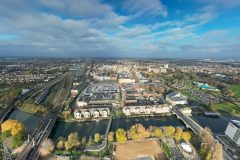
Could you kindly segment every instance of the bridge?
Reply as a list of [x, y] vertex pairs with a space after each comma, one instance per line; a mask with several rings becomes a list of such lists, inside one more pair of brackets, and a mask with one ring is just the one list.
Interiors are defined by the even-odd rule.
[[[172, 109], [173, 113], [175, 113], [177, 117], [178, 118], [180, 119], [185, 123], [186, 127], [192, 129], [195, 134], [197, 134], [201, 133], [201, 132], [203, 129], [200, 125], [188, 116], [184, 114], [175, 106], [173, 106]], [[225, 149], [224, 147], [223, 150], [223, 159], [226, 160], [232, 160], [231, 155], [229, 155], [229, 154]], [[218, 142], [218, 140], [214, 138], [214, 141], [217, 142]]]
[[172, 107], [172, 112], [176, 114], [177, 118], [181, 119], [186, 126], [188, 128], [193, 129], [191, 130], [195, 133], [200, 133], [203, 129], [200, 125], [191, 118], [188, 116], [182, 113], [177, 107], [173, 106]]
[[112, 122], [112, 116], [111, 116], [108, 123], [105, 133], [104, 138], [102, 142], [102, 144], [95, 146], [88, 146], [83, 150], [86, 151], [100, 151], [104, 149], [106, 147], [108, 134], [110, 130]]

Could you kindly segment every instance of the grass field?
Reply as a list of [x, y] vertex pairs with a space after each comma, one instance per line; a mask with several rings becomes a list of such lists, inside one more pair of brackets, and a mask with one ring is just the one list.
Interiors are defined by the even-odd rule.
[[237, 97], [240, 97], [240, 85], [234, 85], [230, 87], [233, 92], [234, 92]]
[[240, 106], [238, 106], [234, 104], [227, 102], [223, 103], [219, 103], [214, 105], [215, 106], [217, 110], [230, 113], [236, 114], [240, 114]]

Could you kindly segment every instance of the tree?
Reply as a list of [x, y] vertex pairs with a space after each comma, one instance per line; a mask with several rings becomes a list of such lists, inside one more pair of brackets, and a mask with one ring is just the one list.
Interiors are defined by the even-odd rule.
[[96, 143], [100, 142], [101, 139], [101, 135], [99, 133], [95, 133], [94, 136], [94, 142]]
[[57, 149], [64, 149], [65, 145], [65, 139], [61, 137], [61, 139], [60, 137], [57, 143], [56, 146]]
[[6, 138], [10, 136], [10, 132], [9, 131], [6, 131], [2, 132], [1, 136], [1, 140], [4, 141], [5, 141]]
[[153, 137], [162, 138], [163, 136], [162, 130], [159, 128], [154, 128], [152, 132], [152, 135]]
[[201, 155], [203, 159], [208, 160], [214, 159], [215, 160], [222, 160], [222, 145], [217, 142], [214, 141], [213, 135], [210, 129], [206, 127], [201, 131], [200, 136], [201, 140], [200, 155]]
[[24, 130], [24, 125], [16, 120], [9, 119], [7, 120], [1, 124], [1, 126], [2, 132], [9, 131], [12, 136], [22, 133]]
[[211, 131], [208, 127], [206, 127], [201, 131], [200, 136], [202, 144], [203, 143], [210, 144], [210, 146], [212, 142], [213, 144], [213, 135]]
[[142, 124], [136, 124], [132, 126], [131, 127], [129, 131], [129, 134], [131, 138], [131, 139], [136, 140], [140, 140], [145, 139], [145, 138], [150, 136], [150, 134], [145, 128]]
[[81, 144], [80, 143], [78, 136], [78, 133], [76, 132], [72, 133], [70, 133], [68, 137], [68, 139], [65, 143], [65, 149], [69, 150], [70, 149], [77, 147]]
[[182, 128], [176, 128], [176, 131], [174, 136], [175, 140], [179, 141], [180, 140], [181, 140], [183, 132]]
[[39, 151], [41, 156], [45, 157], [46, 156], [50, 155], [54, 149], [54, 144], [52, 140], [51, 139], [48, 139], [44, 140], [40, 147]]
[[164, 136], [169, 137], [173, 136], [175, 132], [175, 128], [172, 126], [167, 126], [163, 128], [163, 132]]
[[13, 135], [10, 140], [11, 146], [14, 148], [18, 147], [23, 144], [24, 140], [24, 136], [23, 133], [18, 133], [17, 135]]
[[208, 151], [206, 156], [205, 159], [206, 160], [214, 160], [212, 159], [217, 160], [223, 160], [223, 156], [222, 145], [220, 143], [216, 142], [214, 142], [214, 143]]
[[124, 129], [120, 128], [116, 131], [116, 138], [117, 142], [121, 143], [125, 143], [127, 140], [126, 133]]
[[209, 145], [205, 143], [206, 144], [202, 143], [200, 147], [199, 154], [200, 152], [201, 157], [202, 157], [206, 159], [207, 157], [208, 155], [209, 157], [208, 153], [209, 149]]
[[110, 131], [112, 132], [109, 132], [108, 136], [108, 140], [109, 142], [113, 142], [114, 140], [114, 132]]
[[186, 131], [185, 130], [182, 134], [182, 139], [186, 140], [184, 141], [189, 141], [191, 139], [191, 135], [190, 132]]
[[215, 145], [214, 149], [213, 158], [215, 158], [217, 160], [222, 160], [223, 158], [223, 149], [222, 144], [221, 144], [217, 142]]

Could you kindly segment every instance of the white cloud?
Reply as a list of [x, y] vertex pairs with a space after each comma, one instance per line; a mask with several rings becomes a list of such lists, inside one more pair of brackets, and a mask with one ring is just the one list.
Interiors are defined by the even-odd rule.
[[112, 9], [108, 4], [102, 3], [98, 0], [40, 0], [40, 4], [41, 4], [46, 7], [55, 11], [58, 13], [61, 13], [68, 16], [71, 16], [83, 18], [94, 18], [98, 17], [99, 18], [110, 17], [114, 15], [115, 14]]
[[201, 3], [209, 5], [214, 6], [221, 9], [226, 9], [238, 7], [240, 6], [240, 1], [238, 0], [191, 0], [198, 3]]
[[133, 16], [151, 15], [155, 16], [157, 15], [161, 15], [165, 17], [168, 15], [167, 8], [165, 5], [164, 6], [160, 0], [126, 0], [124, 1], [123, 2], [123, 8], [129, 12], [129, 13], [135, 15]]
[[[130, 17], [117, 14], [110, 6], [97, 0], [89, 1], [79, 1], [73, 0], [66, 5], [66, 0], [58, 0], [60, 1], [52, 0], [47, 1], [42, 0], [37, 3], [30, 0], [20, 0], [14, 4], [14, 0], [8, 0], [0, 4], [0, 33], [6, 33], [17, 36], [18, 38], [6, 41], [0, 40], [1, 55], [18, 54], [30, 55], [72, 56], [139, 56], [137, 57], [181, 56], [193, 55], [199, 53], [209, 52], [209, 54], [217, 54], [228, 51], [231, 55], [238, 44], [231, 41], [224, 44], [223, 41], [228, 34], [228, 30], [219, 30], [215, 29], [201, 34], [197, 34], [196, 30], [214, 19], [218, 16], [214, 7], [206, 7], [192, 14], [190, 14], [181, 19], [171, 20], [146, 25], [137, 23], [130, 26], [124, 25]], [[139, 2], [135, 7], [131, 8], [130, 13], [136, 15], [145, 14], [156, 15], [164, 15], [160, 1], [155, 1], [151, 4], [146, 3], [150, 1], [146, 1], [140, 0], [132, 2], [132, 6]], [[42, 11], [42, 5], [52, 10], [48, 12]], [[62, 18], [61, 12], [71, 15], [68, 17]], [[100, 10], [91, 12], [92, 8]], [[80, 10], [85, 7], [86, 10]], [[208, 44], [214, 44], [210, 47]]]

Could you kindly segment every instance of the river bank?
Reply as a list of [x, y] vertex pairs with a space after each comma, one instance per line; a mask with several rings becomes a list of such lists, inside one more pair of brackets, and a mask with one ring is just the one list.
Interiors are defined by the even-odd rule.
[[[79, 136], [82, 137], [87, 136], [85, 137], [93, 136], [94, 133], [99, 133], [103, 135], [107, 127], [108, 119], [101, 119], [101, 120], [74, 122], [57, 121], [52, 131], [51, 136], [54, 140], [61, 136], [64, 137], [68, 136], [72, 132], [78, 132]], [[150, 126], [158, 126], [158, 127], [171, 125], [172, 126], [180, 126], [185, 127], [184, 123], [174, 115], [160, 115], [156, 116], [144, 116], [138, 117], [140, 116], [124, 117], [114, 117], [110, 131], [116, 131], [116, 129], [121, 128], [128, 130], [131, 125], [138, 123], [142, 124], [147, 128]], [[233, 119], [240, 120], [240, 117], [232, 116], [209, 117], [207, 117], [201, 114], [193, 114], [191, 117], [203, 127], [207, 126], [216, 134], [223, 134], [228, 124], [229, 120]], [[15, 110], [10, 116], [9, 118], [18, 120], [24, 124], [27, 133], [31, 133], [32, 130], [35, 126], [40, 117], [35, 115], [18, 110]]]

